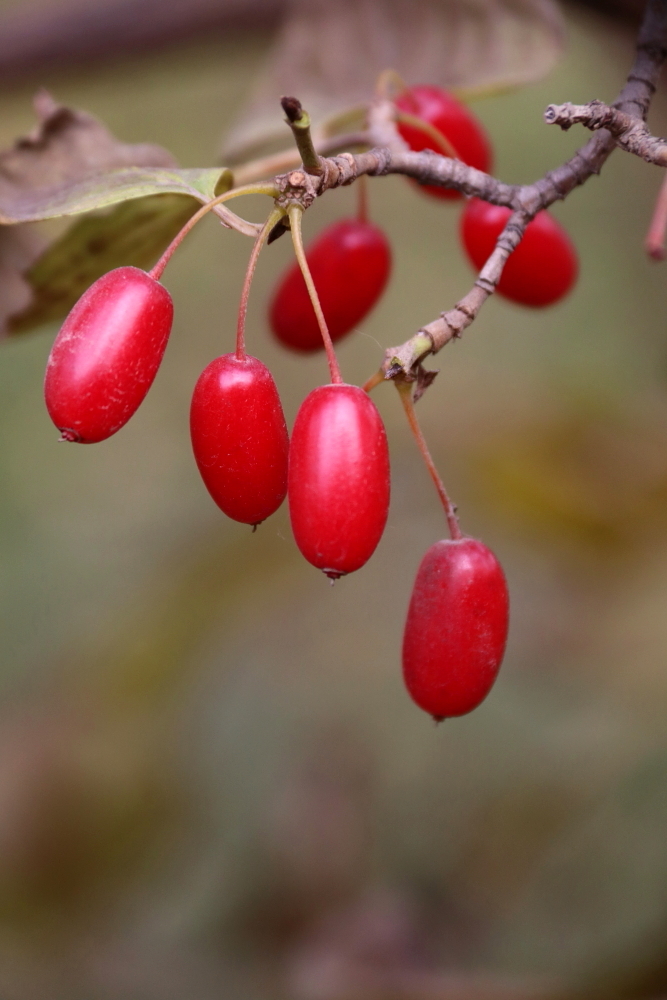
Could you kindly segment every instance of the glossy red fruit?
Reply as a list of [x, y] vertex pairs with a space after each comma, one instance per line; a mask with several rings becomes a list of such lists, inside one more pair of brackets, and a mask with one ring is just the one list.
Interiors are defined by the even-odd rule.
[[[458, 158], [468, 165], [485, 172], [490, 172], [493, 158], [491, 146], [483, 127], [469, 109], [450, 94], [437, 87], [426, 85], [418, 85], [405, 90], [394, 102], [398, 109], [425, 121], [441, 132], [457, 152]], [[433, 139], [415, 127], [400, 123], [397, 130], [413, 151], [429, 149], [442, 154], [444, 149], [435, 147]], [[457, 191], [433, 185], [419, 185], [420, 190], [439, 198], [447, 200], [459, 199], [463, 196]]]
[[45, 399], [49, 414], [65, 440], [83, 443], [94, 443], [110, 437], [130, 419], [145, 397], [155, 377], [167, 343], [173, 319], [173, 303], [167, 290], [143, 270], [129, 266], [116, 269], [99, 278], [84, 294], [70, 312], [54, 342], [47, 364], [45, 383]]
[[[578, 274], [578, 260], [576, 251], [567, 233], [547, 211], [540, 211], [529, 224], [522, 240], [505, 265], [497, 290], [501, 294], [515, 302], [532, 307], [548, 306], [562, 298], [574, 287]], [[480, 199], [471, 199], [463, 212], [460, 232], [463, 245], [474, 267], [479, 270], [493, 251], [497, 239], [511, 214], [511, 209], [492, 205]]]
[[349, 384], [330, 384], [315, 389], [305, 399], [297, 415], [290, 448], [288, 491], [291, 521], [297, 545], [306, 559], [333, 579], [358, 569], [370, 558], [380, 539], [387, 519], [389, 502], [389, 458], [385, 429], [375, 405], [362, 389]]
[[[385, 234], [376, 225], [357, 219], [345, 219], [327, 228], [307, 250], [307, 258], [332, 340], [336, 341], [348, 333], [371, 311], [385, 288], [391, 269], [391, 250]], [[299, 265], [295, 264], [282, 278], [271, 302], [269, 315], [271, 327], [277, 339], [290, 348], [305, 352], [322, 349], [322, 337]]]
[[509, 606], [507, 586], [502, 568], [493, 553], [478, 540], [465, 539], [437, 541], [426, 553], [419, 568], [413, 590], [405, 628], [403, 646], [403, 674], [409, 693], [419, 706], [438, 720], [468, 713], [480, 704], [492, 687], [502, 660], [507, 639]]
[[193, 450], [200, 473], [212, 498], [228, 516], [243, 523], [259, 524], [280, 506], [287, 492], [288, 436], [281, 404], [273, 377], [260, 360], [250, 356], [240, 359], [234, 354], [226, 354], [212, 361], [198, 379], [192, 399], [190, 421]]

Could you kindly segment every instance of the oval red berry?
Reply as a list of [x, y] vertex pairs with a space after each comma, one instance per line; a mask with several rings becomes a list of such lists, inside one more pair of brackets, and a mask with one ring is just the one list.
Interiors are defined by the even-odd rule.
[[[385, 234], [376, 225], [356, 219], [345, 219], [327, 228], [307, 250], [307, 258], [332, 340], [336, 341], [351, 331], [373, 308], [386, 286], [391, 270], [391, 250]], [[300, 268], [296, 263], [282, 278], [271, 302], [269, 315], [272, 331], [280, 342], [293, 349], [306, 352], [323, 348], [322, 337]]]
[[144, 399], [154, 379], [165, 350], [173, 319], [173, 303], [167, 290], [144, 271], [134, 267], [121, 267], [102, 276], [82, 296], [68, 315], [54, 343], [48, 360], [45, 381], [45, 400], [51, 418], [66, 440], [84, 443], [98, 442], [111, 436], [129, 420]]
[[488, 693], [496, 677], [504, 654], [508, 628], [509, 602], [505, 575], [495, 555], [478, 540], [465, 539], [437, 541], [426, 553], [419, 568], [412, 593], [403, 639], [403, 674], [409, 692], [416, 704], [437, 719], [466, 714], [478, 706]]
[[[490, 142], [482, 125], [467, 107], [447, 92], [433, 86], [419, 85], [405, 90], [395, 101], [397, 108], [428, 123], [440, 132], [456, 150], [458, 158], [468, 165], [488, 173], [491, 169], [493, 157]], [[428, 149], [443, 155], [443, 147], [435, 148], [434, 139], [414, 126], [398, 123], [398, 131], [413, 152]], [[455, 190], [433, 185], [419, 185], [420, 190], [439, 198], [447, 200], [459, 199], [463, 196]]]
[[198, 379], [192, 399], [190, 422], [193, 451], [202, 478], [213, 499], [228, 516], [243, 523], [258, 524], [272, 514], [284, 500], [287, 488], [288, 436], [283, 411], [275, 383], [268, 369], [256, 358], [249, 356], [240, 359], [234, 354], [227, 354], [212, 361]]
[[[540, 211], [529, 224], [520, 244], [507, 260], [497, 290], [500, 294], [517, 303], [533, 307], [543, 307], [555, 303], [569, 293], [576, 281], [578, 274], [578, 260], [576, 251], [566, 231], [547, 211]], [[491, 254], [498, 238], [511, 214], [510, 208], [492, 205], [480, 199], [471, 199], [463, 212], [461, 222], [461, 238], [468, 256], [475, 268], [479, 270]]]
[[383, 423], [375, 405], [359, 387], [345, 384], [331, 384], [314, 389], [306, 398], [297, 415], [290, 448], [288, 491], [291, 522], [296, 542], [306, 559], [333, 579], [359, 569], [370, 557], [378, 544], [387, 520], [390, 488], [388, 447]]

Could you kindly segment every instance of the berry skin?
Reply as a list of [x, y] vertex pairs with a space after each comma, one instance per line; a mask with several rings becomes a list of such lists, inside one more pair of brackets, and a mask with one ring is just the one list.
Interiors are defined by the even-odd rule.
[[305, 558], [332, 579], [359, 569], [370, 557], [378, 544], [387, 519], [389, 502], [389, 457], [385, 429], [377, 409], [365, 392], [356, 386], [340, 383], [318, 387], [306, 397], [297, 415], [290, 448], [288, 491], [291, 521], [295, 540]]
[[274, 513], [286, 496], [289, 441], [282, 407], [274, 381], [268, 369], [256, 358], [247, 355], [240, 359], [234, 354], [225, 354], [211, 362], [198, 379], [191, 404], [190, 424], [193, 450], [202, 479], [215, 502], [230, 518], [244, 523], [256, 525]]
[[501, 664], [506, 644], [509, 606], [507, 586], [502, 568], [493, 553], [480, 542], [470, 538], [441, 540], [428, 549], [419, 567], [411, 598], [403, 639], [403, 674], [408, 691], [416, 704], [438, 720], [466, 714], [478, 706], [488, 694]]
[[69, 313], [54, 343], [48, 360], [45, 381], [45, 399], [49, 414], [65, 440], [83, 443], [99, 442], [113, 435], [130, 419], [145, 397], [154, 379], [165, 350], [173, 319], [173, 303], [167, 290], [143, 270], [128, 266], [116, 269], [102, 276], [86, 291]]
[[[491, 169], [493, 157], [491, 146], [483, 127], [468, 108], [447, 92], [433, 86], [419, 85], [407, 89], [394, 101], [398, 109], [425, 121], [441, 132], [457, 152], [458, 158], [468, 165], [488, 173]], [[398, 123], [398, 132], [414, 152], [430, 149], [441, 154], [445, 151], [441, 148], [434, 148], [434, 139], [410, 124]], [[421, 191], [444, 200], [455, 200], [463, 197], [458, 191], [434, 185], [418, 185]]]
[[[391, 270], [391, 250], [385, 234], [376, 225], [357, 219], [344, 219], [324, 230], [307, 251], [307, 259], [332, 339], [336, 341], [352, 330], [373, 308], [386, 286]], [[286, 346], [304, 353], [323, 348], [322, 337], [299, 265], [295, 263], [282, 278], [271, 302], [269, 314], [271, 327], [277, 339]]]
[[[515, 302], [532, 307], [542, 307], [550, 305], [567, 295], [575, 283], [578, 275], [578, 260], [576, 251], [567, 233], [547, 211], [540, 211], [528, 225], [522, 241], [508, 259], [497, 287], [498, 293]], [[493, 251], [497, 239], [511, 214], [510, 208], [492, 205], [480, 199], [471, 199], [462, 214], [460, 235], [465, 250], [474, 267], [479, 270]]]

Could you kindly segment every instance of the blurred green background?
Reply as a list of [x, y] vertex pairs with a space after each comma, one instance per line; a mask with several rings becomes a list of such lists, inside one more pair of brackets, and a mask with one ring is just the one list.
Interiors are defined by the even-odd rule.
[[[667, 352], [664, 267], [647, 261], [641, 245], [661, 178], [657, 169], [617, 152], [601, 174], [554, 209], [580, 249], [581, 281], [566, 303], [540, 313], [492, 300], [469, 333], [435, 359], [441, 375], [419, 405], [423, 427], [467, 532], [490, 544], [506, 568], [512, 599], [511, 641], [497, 685], [479, 711], [437, 727], [408, 700], [400, 676], [401, 631], [414, 574], [425, 548], [445, 534], [445, 522], [390, 385], [373, 394], [388, 428], [393, 465], [392, 502], [387, 531], [371, 563], [333, 587], [296, 553], [285, 508], [254, 533], [220, 515], [198, 477], [189, 445], [188, 412], [194, 382], [211, 358], [230, 349], [249, 242], [207, 220], [180, 250], [164, 276], [176, 304], [176, 323], [162, 369], [145, 404], [122, 433], [95, 448], [60, 446], [41, 399], [43, 372], [55, 327], [3, 343], [0, 365], [0, 994], [9, 1000], [160, 1000], [227, 996], [332, 1000], [355, 997], [530, 997], [577, 992], [603, 996], [658, 995], [667, 989]], [[197, 42], [25, 81], [0, 96], [1, 146], [32, 129], [31, 94], [43, 84], [61, 101], [97, 114], [123, 142], [159, 142], [188, 167], [213, 164], [221, 137], [262, 64], [270, 38], [246, 36]], [[459, 207], [432, 202], [397, 177], [370, 182], [372, 217], [388, 231], [395, 253], [394, 278], [378, 309], [339, 350], [344, 378], [361, 383], [379, 364], [383, 351], [453, 304], [472, 281], [457, 241]], [[633, 30], [571, 7], [567, 56], [543, 83], [474, 105], [497, 151], [496, 175], [512, 183], [532, 180], [568, 156], [586, 136], [546, 127], [541, 116], [548, 102], [613, 100], [633, 59]], [[265, 321], [268, 295], [291, 256], [287, 239], [263, 254], [250, 301], [248, 342], [277, 378], [290, 426], [301, 399], [327, 376], [324, 359], [291, 356], [272, 343]], [[307, 234], [355, 210], [355, 191], [329, 193], [306, 216]], [[667, 134], [667, 100], [658, 93], [649, 120], [654, 133]], [[258, 219], [266, 206], [255, 200], [245, 214]]]

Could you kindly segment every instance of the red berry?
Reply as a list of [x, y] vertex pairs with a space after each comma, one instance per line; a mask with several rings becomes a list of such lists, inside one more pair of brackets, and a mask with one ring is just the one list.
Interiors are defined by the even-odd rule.
[[[398, 109], [423, 120], [438, 130], [455, 149], [459, 159], [468, 165], [488, 173], [492, 165], [492, 150], [486, 134], [480, 123], [468, 108], [447, 92], [433, 86], [419, 85], [407, 89], [394, 101]], [[442, 154], [444, 148], [435, 146], [434, 140], [424, 132], [411, 125], [398, 123], [398, 131], [413, 152], [429, 149]], [[421, 190], [438, 198], [452, 200], [462, 197], [458, 191], [434, 185], [419, 185]]]
[[[501, 294], [515, 302], [534, 307], [548, 306], [566, 295], [575, 284], [578, 274], [578, 260], [576, 251], [567, 233], [547, 211], [540, 211], [529, 224], [522, 240], [505, 265], [497, 290]], [[479, 199], [471, 199], [462, 214], [461, 237], [464, 247], [474, 267], [479, 270], [493, 251], [497, 239], [511, 214], [510, 208], [492, 205]]]
[[[391, 250], [386, 236], [376, 225], [356, 219], [345, 219], [327, 228], [308, 249], [307, 258], [332, 340], [336, 341], [348, 333], [371, 311], [385, 288], [391, 269]], [[300, 268], [296, 263], [285, 275], [279, 284], [270, 306], [270, 323], [275, 336], [286, 346], [301, 351], [313, 351], [322, 348], [322, 337]]]
[[212, 498], [229, 517], [246, 524], [258, 524], [272, 514], [284, 500], [287, 491], [288, 437], [283, 411], [274, 381], [268, 369], [257, 358], [246, 356], [240, 359], [234, 354], [225, 354], [211, 362], [198, 379], [192, 399], [190, 421], [193, 450], [200, 473]]
[[503, 657], [508, 629], [508, 592], [503, 570], [493, 553], [478, 540], [464, 538], [456, 540], [441, 540], [430, 547], [420, 565], [413, 590], [405, 628], [403, 646], [403, 674], [409, 693], [417, 705], [438, 719], [466, 714], [478, 706], [488, 693], [495, 679]]
[[380, 539], [387, 519], [389, 502], [389, 458], [385, 430], [380, 416], [374, 404], [362, 389], [349, 384], [330, 384], [315, 389], [307, 396], [298, 412], [292, 435], [290, 451], [288, 488], [291, 522], [297, 545], [306, 559], [333, 579], [358, 569], [370, 558]]
[[82, 296], [68, 315], [53, 345], [47, 364], [45, 383], [45, 399], [50, 416], [65, 440], [92, 444], [105, 439], [117, 431], [130, 419], [145, 397], [155, 377], [167, 343], [173, 319], [173, 303], [167, 290], [143, 270], [129, 266], [116, 269], [99, 278]]

